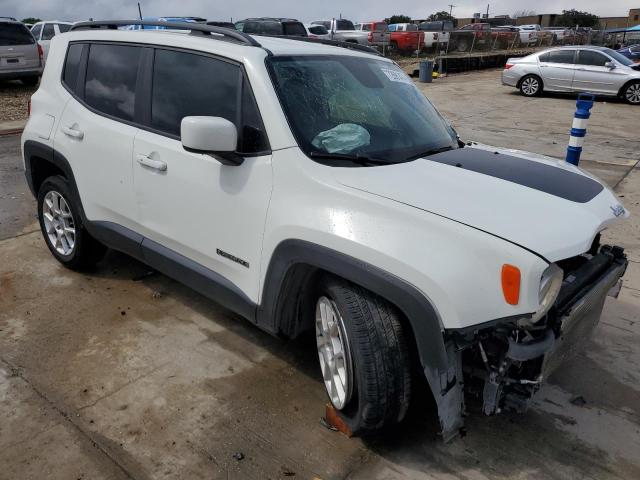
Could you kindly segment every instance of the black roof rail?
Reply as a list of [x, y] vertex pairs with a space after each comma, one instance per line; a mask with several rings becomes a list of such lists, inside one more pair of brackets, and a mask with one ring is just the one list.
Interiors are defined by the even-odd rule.
[[382, 56], [382, 54], [376, 49], [372, 47], [352, 42], [333, 40], [314, 37], [289, 36], [281, 35], [260, 35], [262, 36], [275, 37], [312, 43], [316, 43], [349, 49], [378, 56]]
[[149, 26], [155, 26], [162, 27], [173, 30], [188, 30], [193, 34], [210, 36], [215, 39], [217, 35], [219, 35], [246, 45], [257, 47], [261, 47], [260, 43], [250, 36], [242, 32], [228, 28], [214, 26], [193, 22], [175, 22], [159, 21], [137, 20], [108, 20], [106, 21], [94, 21], [80, 22], [73, 25], [70, 30], [110, 29], [115, 30], [121, 27], [132, 25]]

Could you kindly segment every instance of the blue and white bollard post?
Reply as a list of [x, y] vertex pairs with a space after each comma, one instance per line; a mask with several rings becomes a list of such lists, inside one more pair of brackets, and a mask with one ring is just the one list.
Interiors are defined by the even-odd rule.
[[574, 165], [578, 165], [586, 132], [587, 123], [590, 116], [590, 111], [593, 106], [595, 96], [591, 94], [583, 94], [579, 95], [576, 104], [577, 108], [574, 117], [572, 128], [570, 132], [570, 138], [566, 156], [566, 161]]

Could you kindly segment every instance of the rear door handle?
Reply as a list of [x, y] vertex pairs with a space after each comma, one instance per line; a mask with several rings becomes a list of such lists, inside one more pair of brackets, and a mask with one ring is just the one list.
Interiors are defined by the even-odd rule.
[[153, 159], [146, 155], [138, 154], [136, 157], [139, 164], [156, 170], [163, 171], [167, 171], [167, 166], [166, 162], [159, 160]]
[[84, 136], [83, 132], [74, 128], [67, 126], [61, 126], [61, 129], [64, 134], [73, 138], [80, 140], [82, 140]]

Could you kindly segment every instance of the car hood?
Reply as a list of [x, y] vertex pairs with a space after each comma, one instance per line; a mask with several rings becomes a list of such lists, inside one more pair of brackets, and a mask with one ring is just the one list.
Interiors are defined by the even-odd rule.
[[553, 262], [586, 252], [590, 247], [596, 234], [621, 217], [627, 217], [628, 213], [620, 203], [611, 190], [594, 177], [574, 166], [553, 158], [512, 150], [477, 145], [453, 150], [409, 162], [385, 166], [365, 168], [341, 168], [335, 170], [338, 182], [345, 186], [375, 195], [465, 224], [521, 246]]

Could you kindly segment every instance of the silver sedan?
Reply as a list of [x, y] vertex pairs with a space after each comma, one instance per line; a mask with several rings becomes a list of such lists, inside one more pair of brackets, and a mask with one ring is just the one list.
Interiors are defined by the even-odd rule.
[[632, 104], [640, 105], [640, 66], [614, 50], [605, 47], [583, 46], [574, 46], [549, 49], [521, 58], [509, 58], [502, 73], [502, 83], [519, 89], [525, 97], [539, 95], [542, 91], [565, 92], [588, 92], [599, 95], [618, 96]]

